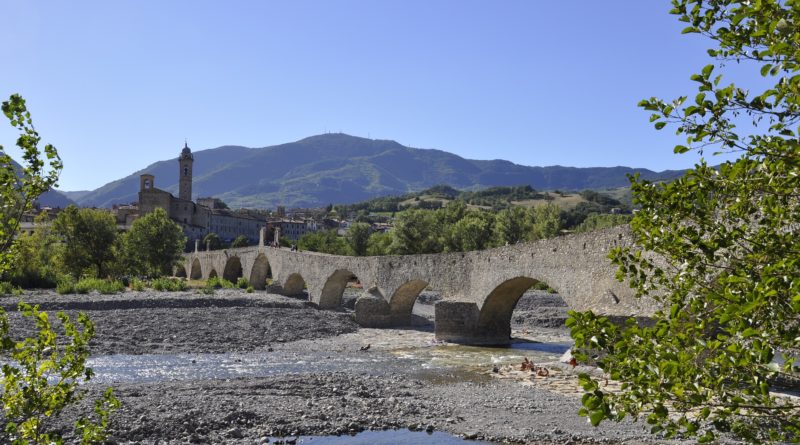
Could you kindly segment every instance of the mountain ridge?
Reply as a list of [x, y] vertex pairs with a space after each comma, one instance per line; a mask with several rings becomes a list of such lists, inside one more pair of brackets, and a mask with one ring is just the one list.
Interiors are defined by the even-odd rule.
[[[278, 205], [308, 207], [321, 206], [332, 202], [351, 203], [375, 197], [420, 191], [438, 184], [447, 184], [459, 189], [472, 190], [494, 186], [529, 185], [538, 190], [575, 190], [613, 188], [628, 185], [626, 174], [640, 173], [645, 179], [658, 180], [671, 179], [680, 175], [681, 171], [669, 170], [658, 172], [647, 169], [620, 166], [612, 167], [524, 166], [500, 159], [488, 160], [470, 160], [442, 150], [410, 148], [392, 140], [374, 140], [336, 133], [311, 136], [294, 142], [258, 148], [229, 145], [194, 152], [193, 197], [212, 196], [223, 199], [232, 207], [274, 207]], [[108, 183], [92, 191], [70, 194], [80, 205], [102, 207], [137, 201], [140, 173], [154, 174], [156, 187], [173, 193], [177, 192], [178, 171], [175, 159], [180, 151], [176, 148], [174, 158], [153, 163], [125, 177]]]

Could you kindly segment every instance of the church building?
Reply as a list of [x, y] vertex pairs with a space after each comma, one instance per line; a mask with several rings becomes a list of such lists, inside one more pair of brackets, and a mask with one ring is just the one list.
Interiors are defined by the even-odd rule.
[[192, 180], [194, 156], [186, 143], [178, 159], [179, 169], [179, 186], [178, 197], [174, 197], [171, 193], [155, 187], [155, 176], [151, 174], [141, 174], [140, 179], [140, 190], [138, 195], [139, 201], [138, 206], [140, 215], [144, 215], [158, 208], [164, 209], [170, 218], [181, 226], [189, 241], [189, 245], [194, 245], [194, 240], [204, 238], [208, 233], [215, 232], [224, 242], [229, 242], [241, 235], [246, 236], [252, 244], [258, 241], [260, 228], [264, 226], [265, 222], [248, 215], [241, 215], [231, 211], [217, 199], [209, 198], [202, 198], [196, 204], [192, 199]]

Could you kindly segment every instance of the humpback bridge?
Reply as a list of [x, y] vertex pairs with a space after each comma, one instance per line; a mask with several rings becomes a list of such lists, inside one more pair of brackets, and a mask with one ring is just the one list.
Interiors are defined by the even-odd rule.
[[612, 247], [630, 245], [632, 241], [628, 227], [624, 226], [590, 233], [572, 235], [480, 251], [415, 255], [366, 257], [337, 256], [312, 252], [299, 252], [261, 245], [250, 247], [189, 253], [184, 255], [185, 263], [177, 268], [176, 275], [199, 280], [219, 276], [232, 281], [244, 276], [255, 289], [265, 289], [269, 273], [277, 290], [286, 295], [297, 295], [307, 289], [310, 301], [323, 309], [339, 307], [347, 282], [355, 275], [365, 288], [355, 307], [356, 322], [367, 327], [403, 326], [410, 322], [412, 309], [418, 295], [426, 288], [440, 292], [443, 299], [435, 304], [435, 331], [437, 339], [470, 344], [503, 344], [509, 341], [512, 311], [524, 292], [539, 281], [555, 289], [572, 310], [589, 310], [608, 315], [645, 315], [652, 312], [652, 302], [636, 299], [627, 284], [615, 280], [616, 269], [606, 257]]

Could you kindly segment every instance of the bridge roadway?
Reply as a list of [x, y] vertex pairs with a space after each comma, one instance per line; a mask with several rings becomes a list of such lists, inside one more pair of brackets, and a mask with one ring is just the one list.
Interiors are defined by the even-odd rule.
[[537, 282], [543, 282], [555, 289], [572, 310], [590, 310], [607, 315], [647, 315], [653, 312], [653, 302], [634, 298], [631, 288], [615, 279], [616, 269], [606, 256], [612, 247], [632, 244], [628, 226], [623, 226], [589, 233], [571, 235], [480, 251], [396, 256], [362, 257], [340, 256], [263, 246], [263, 240], [258, 246], [186, 253], [184, 266], [177, 268], [176, 275], [196, 279], [207, 279], [216, 275], [232, 281], [244, 276], [255, 289], [265, 289], [268, 275], [272, 277], [274, 288], [286, 295], [299, 295], [307, 288], [309, 300], [322, 309], [340, 307], [344, 290], [351, 277], [356, 276], [365, 289], [354, 305], [356, 321], [364, 327], [385, 327], [408, 325], [417, 296], [426, 288], [439, 291], [443, 299], [435, 304], [435, 334], [437, 339], [468, 344], [505, 344], [509, 342], [512, 311], [522, 294]]

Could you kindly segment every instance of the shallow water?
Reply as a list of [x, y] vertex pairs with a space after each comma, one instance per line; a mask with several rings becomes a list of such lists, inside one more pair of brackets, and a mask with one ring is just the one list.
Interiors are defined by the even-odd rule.
[[394, 350], [389, 354], [371, 353], [359, 356], [317, 352], [299, 353], [278, 351], [272, 352], [205, 354], [169, 354], [115, 355], [91, 357], [87, 364], [95, 371], [94, 382], [107, 384], [114, 383], [147, 383], [176, 380], [209, 379], [232, 379], [246, 377], [266, 377], [278, 374], [297, 374], [317, 372], [353, 372], [379, 374], [404, 370], [429, 381], [469, 380], [482, 379], [475, 371], [482, 372], [496, 365], [519, 363], [525, 356], [537, 363], [557, 360], [570, 345], [557, 343], [516, 343], [508, 347], [481, 347], [454, 345], [406, 348]]
[[467, 443], [472, 444], [489, 444], [489, 442], [471, 440], [467, 440], [441, 432], [428, 433], [424, 432], [414, 432], [407, 430], [388, 430], [386, 431], [367, 431], [351, 436], [301, 436], [297, 438], [270, 438], [270, 444], [279, 443], [288, 439], [296, 439], [296, 444], [333, 445], [345, 444], [352, 445], [392, 445], [400, 443], [407, 445], [446, 445]]
[[266, 353], [179, 354], [159, 354], [99, 356], [90, 358], [87, 363], [95, 373], [92, 382], [103, 383], [146, 383], [176, 380], [211, 379], [232, 379], [246, 377], [266, 377], [278, 374], [344, 371], [382, 373], [387, 360], [385, 356], [374, 354], [365, 355], [361, 357], [341, 356], [334, 354], [310, 353], [304, 354], [270, 352]]

